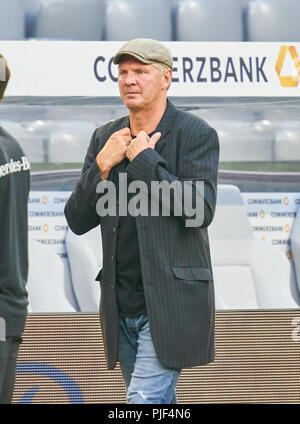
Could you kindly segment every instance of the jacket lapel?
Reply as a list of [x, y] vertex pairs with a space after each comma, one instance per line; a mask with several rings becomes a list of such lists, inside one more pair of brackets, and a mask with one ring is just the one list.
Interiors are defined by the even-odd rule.
[[157, 143], [156, 142], [155, 150], [159, 153], [161, 152], [164, 145], [169, 139], [167, 136], [169, 134], [173, 127], [175, 120], [177, 112], [177, 110], [175, 106], [168, 99], [167, 101], [167, 107], [165, 112], [155, 131], [156, 132], [161, 132], [161, 137]]
[[[113, 167], [113, 169], [116, 173], [117, 176], [120, 172], [124, 172], [126, 167], [128, 163], [128, 159], [126, 158], [119, 163]], [[121, 125], [120, 126], [119, 130], [120, 130], [127, 127], [130, 128], [130, 125], [129, 116], [128, 116], [124, 118]]]

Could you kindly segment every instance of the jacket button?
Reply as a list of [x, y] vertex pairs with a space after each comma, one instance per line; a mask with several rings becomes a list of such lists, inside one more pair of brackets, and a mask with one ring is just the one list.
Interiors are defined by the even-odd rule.
[[112, 230], [114, 234], [117, 230], [117, 227], [114, 226], [112, 229]]
[[111, 256], [111, 262], [113, 263], [115, 260], [114, 256]]
[[115, 290], [115, 286], [116, 285], [112, 284], [110, 285], [112, 290], [114, 291]]

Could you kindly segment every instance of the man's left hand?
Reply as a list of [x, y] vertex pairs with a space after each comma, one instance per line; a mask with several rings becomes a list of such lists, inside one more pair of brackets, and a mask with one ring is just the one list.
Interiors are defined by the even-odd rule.
[[137, 136], [136, 138], [132, 139], [132, 140], [127, 149], [126, 154], [127, 158], [131, 161], [142, 151], [146, 149], [150, 148], [154, 149], [156, 144], [160, 138], [162, 133], [158, 132], [157, 132], [150, 138], [145, 131], [140, 131]]

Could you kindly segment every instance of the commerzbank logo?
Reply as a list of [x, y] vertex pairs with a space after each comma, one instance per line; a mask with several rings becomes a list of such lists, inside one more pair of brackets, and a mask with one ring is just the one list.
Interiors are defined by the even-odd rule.
[[[275, 68], [279, 78], [280, 83], [282, 87], [297, 87], [299, 83], [300, 77], [300, 59], [296, 50], [295, 46], [282, 46], [280, 50], [279, 54]], [[289, 57], [289, 56], [294, 67], [291, 71], [291, 75], [283, 75], [283, 68], [285, 64]]]

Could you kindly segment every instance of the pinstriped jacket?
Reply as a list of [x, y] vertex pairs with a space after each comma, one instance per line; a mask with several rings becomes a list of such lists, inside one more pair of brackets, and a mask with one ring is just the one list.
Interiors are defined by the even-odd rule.
[[[179, 181], [182, 185], [185, 180], [204, 182], [204, 212], [203, 221], [200, 227], [185, 227], [186, 215], [176, 216], [172, 213], [168, 216], [137, 216], [136, 221], [142, 276], [149, 323], [154, 346], [158, 357], [164, 366], [176, 369], [206, 364], [214, 360], [214, 294], [213, 279], [207, 228], [213, 219], [216, 202], [217, 175], [219, 152], [219, 143], [216, 131], [200, 118], [187, 112], [179, 111], [169, 100], [166, 110], [156, 130], [162, 134], [154, 149], [149, 148], [140, 153], [126, 166], [124, 160], [111, 169], [108, 179], [118, 185], [120, 172], [126, 172], [132, 179], [145, 182], [149, 187], [152, 181]], [[80, 178], [65, 207], [65, 215], [71, 230], [77, 234], [83, 234], [100, 224], [103, 249], [103, 266], [97, 278], [101, 285], [100, 320], [108, 370], [114, 368], [118, 360], [118, 310], [115, 291], [116, 277], [115, 256], [119, 217], [115, 216], [100, 217], [96, 211], [96, 205], [100, 195], [96, 193], [96, 186], [101, 179], [96, 160], [97, 155], [111, 135], [118, 130], [129, 126], [129, 116], [108, 123], [95, 130], [88, 149]]]

